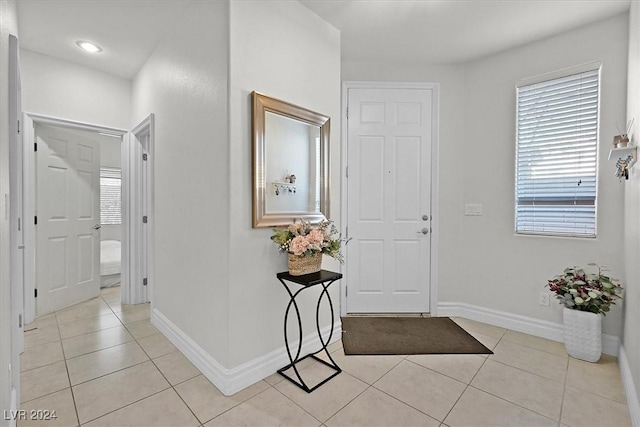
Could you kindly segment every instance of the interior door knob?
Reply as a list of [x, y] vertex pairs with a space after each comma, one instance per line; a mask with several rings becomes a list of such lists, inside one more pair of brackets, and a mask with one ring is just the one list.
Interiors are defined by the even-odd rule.
[[96, 230], [100, 229], [101, 227], [101, 225], [99, 224], [95, 224], [92, 228]]

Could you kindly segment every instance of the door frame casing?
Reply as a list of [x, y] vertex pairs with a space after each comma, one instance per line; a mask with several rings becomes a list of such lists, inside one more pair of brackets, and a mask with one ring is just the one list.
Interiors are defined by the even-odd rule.
[[[19, 54], [19, 42], [16, 36], [9, 34], [9, 47], [8, 100], [9, 160], [9, 221], [10, 231], [9, 235], [10, 247], [9, 255], [10, 263], [10, 292], [11, 356], [9, 374], [9, 386], [11, 393], [11, 410], [17, 410], [20, 405], [20, 355], [24, 350], [24, 306], [23, 302], [24, 282], [24, 234], [23, 191], [23, 141], [20, 128], [21, 96], [21, 84]], [[15, 425], [15, 420], [11, 420], [8, 425]]]
[[[23, 201], [24, 205], [24, 255], [25, 259], [24, 282], [24, 311], [25, 323], [31, 323], [36, 317], [36, 302], [34, 293], [36, 281], [36, 226], [33, 220], [26, 220], [26, 218], [34, 218], [36, 214], [36, 170], [34, 144], [35, 139], [34, 128], [35, 123], [79, 130], [85, 130], [97, 132], [102, 132], [119, 135], [124, 139], [129, 131], [123, 129], [104, 126], [24, 112], [22, 129], [24, 153], [23, 157], [24, 167]], [[126, 178], [132, 174], [128, 169], [133, 162], [122, 163], [122, 181], [123, 193], [127, 188], [132, 197], [141, 197], [136, 189], [131, 188], [132, 183]], [[122, 208], [123, 222], [130, 217], [128, 210], [130, 205], [123, 203]], [[124, 234], [125, 228], [123, 223], [123, 233], [122, 242], [123, 248], [132, 239]], [[153, 256], [152, 248], [148, 248], [148, 256]], [[126, 155], [123, 150], [123, 160]], [[149, 232], [153, 234], [152, 227]], [[122, 277], [123, 283], [126, 278]]]
[[[429, 315], [437, 316], [438, 274], [439, 230], [439, 175], [438, 171], [439, 159], [439, 83], [417, 82], [390, 82], [368, 81], [343, 81], [342, 85], [341, 106], [341, 164], [340, 169], [341, 213], [340, 217], [341, 223], [341, 230], [344, 236], [349, 237], [347, 233], [349, 201], [347, 176], [348, 158], [348, 109], [349, 89], [416, 89], [432, 91], [432, 129], [431, 168], [431, 220], [430, 283], [430, 310]], [[340, 269], [344, 276], [343, 281], [345, 285], [340, 287], [340, 316], [347, 316], [347, 289], [349, 277], [347, 252], [345, 255], [345, 262]]]
[[[154, 300], [153, 296], [154, 282], [154, 202], [155, 120], [154, 114], [150, 114], [123, 138], [122, 161], [122, 171], [123, 187], [122, 191], [123, 231], [123, 248], [121, 300], [123, 304], [136, 304], [150, 302], [153, 310]], [[144, 152], [148, 155], [146, 162], [141, 160]], [[142, 281], [146, 276], [148, 285], [144, 287]], [[147, 216], [148, 221], [145, 225], [142, 220], [143, 216]]]

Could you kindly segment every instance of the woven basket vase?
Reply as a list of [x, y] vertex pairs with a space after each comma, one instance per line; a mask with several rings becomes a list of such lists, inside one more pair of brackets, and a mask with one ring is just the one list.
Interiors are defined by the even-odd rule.
[[311, 255], [303, 256], [294, 255], [289, 253], [288, 258], [289, 274], [293, 276], [298, 276], [312, 273], [320, 271], [321, 267], [322, 259], [322, 252], [315, 252]]
[[596, 362], [600, 359], [602, 348], [602, 336], [601, 329], [602, 315], [588, 312], [565, 308], [563, 308], [564, 341], [567, 352], [571, 357], [591, 362]]

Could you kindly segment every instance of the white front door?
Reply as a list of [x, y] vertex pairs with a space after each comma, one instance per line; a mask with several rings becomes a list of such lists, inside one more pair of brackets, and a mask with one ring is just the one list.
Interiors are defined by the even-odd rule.
[[37, 236], [36, 261], [37, 314], [44, 315], [99, 295], [100, 289], [100, 245], [99, 173], [100, 157], [99, 142], [87, 132], [40, 124], [35, 124], [35, 137], [37, 144], [37, 219], [36, 232]]
[[388, 88], [370, 89], [348, 88], [347, 158], [347, 216], [348, 236], [352, 239], [347, 246], [347, 313], [388, 313], [429, 312], [430, 294], [431, 230], [431, 172], [434, 96], [432, 89], [396, 89]]

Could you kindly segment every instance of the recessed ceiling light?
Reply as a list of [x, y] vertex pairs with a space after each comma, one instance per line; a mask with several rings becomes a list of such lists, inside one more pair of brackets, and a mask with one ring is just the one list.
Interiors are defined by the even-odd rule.
[[81, 48], [88, 52], [93, 53], [97, 53], [102, 51], [101, 47], [93, 43], [86, 41], [77, 41], [76, 44]]

